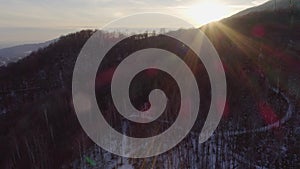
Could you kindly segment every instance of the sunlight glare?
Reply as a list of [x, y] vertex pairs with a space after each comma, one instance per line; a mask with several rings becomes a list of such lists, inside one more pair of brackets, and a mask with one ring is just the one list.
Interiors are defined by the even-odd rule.
[[194, 5], [187, 9], [187, 14], [191, 21], [197, 25], [201, 25], [214, 21], [218, 20], [227, 16], [228, 16], [229, 12], [229, 10], [228, 6], [227, 6], [221, 2], [216, 0], [203, 0], [197, 4]]

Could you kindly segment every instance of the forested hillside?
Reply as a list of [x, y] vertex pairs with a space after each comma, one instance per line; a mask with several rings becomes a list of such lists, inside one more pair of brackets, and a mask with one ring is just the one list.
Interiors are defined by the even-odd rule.
[[[192, 131], [182, 142], [173, 149], [159, 156], [145, 159], [126, 159], [109, 153], [95, 145], [83, 131], [76, 117], [72, 103], [71, 86], [73, 70], [77, 56], [84, 44], [94, 31], [88, 30], [75, 33], [62, 37], [51, 45], [32, 54], [16, 63], [12, 63], [5, 67], [0, 67], [0, 168], [100, 168], [116, 168], [120, 167], [145, 168], [265, 168], [300, 168], [300, 117], [299, 113], [300, 103], [299, 95], [300, 73], [300, 12], [295, 12], [291, 23], [289, 11], [265, 12], [250, 14], [244, 16], [231, 18], [209, 24], [200, 28], [210, 39], [218, 52], [223, 63], [226, 75], [228, 92], [226, 105], [220, 125], [211, 138], [203, 144], [198, 144], [198, 138], [210, 104], [210, 86], [207, 73], [200, 61], [192, 62], [188, 59], [194, 57], [193, 52], [186, 46], [171, 40], [167, 36], [156, 34], [146, 34], [136, 35], [126, 39], [126, 43], [118, 44], [107, 56], [95, 79], [97, 97], [99, 106], [103, 109], [105, 117], [114, 128], [120, 132], [128, 135], [132, 133], [141, 136], [157, 134], [170, 126], [176, 117], [177, 107], [168, 106], [161, 121], [154, 123], [152, 129], [144, 126], [143, 130], [138, 130], [141, 126], [129, 122], [116, 115], [115, 107], [111, 104], [109, 83], [114, 70], [126, 56], [134, 51], [147, 47], [161, 48], [171, 51], [180, 57], [188, 64], [193, 64], [196, 68], [192, 70], [200, 87], [201, 98], [200, 112]], [[151, 70], [140, 73], [136, 78], [136, 82], [131, 89], [132, 103], [141, 110], [148, 103], [147, 96], [152, 88], [162, 88], [171, 99], [172, 105], [178, 105], [178, 88], [172, 79], [162, 71]], [[122, 35], [112, 35], [103, 32], [107, 41]]]

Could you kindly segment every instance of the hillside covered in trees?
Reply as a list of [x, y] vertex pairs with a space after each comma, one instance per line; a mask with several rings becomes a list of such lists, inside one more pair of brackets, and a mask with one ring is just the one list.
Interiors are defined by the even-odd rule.
[[[146, 47], [162, 48], [171, 51], [179, 56], [188, 64], [196, 66], [193, 72], [197, 80], [202, 98], [200, 106], [200, 111], [196, 123], [188, 136], [172, 150], [156, 157], [141, 159], [126, 159], [109, 153], [95, 145], [83, 131], [77, 119], [73, 108], [71, 91], [72, 75], [77, 56], [84, 44], [95, 31], [87, 30], [64, 36], [47, 47], [31, 54], [18, 62], [0, 68], [0, 168], [116, 168], [120, 167], [145, 168], [265, 168], [300, 168], [300, 117], [299, 113], [300, 103], [299, 97], [300, 73], [300, 12], [295, 12], [291, 23], [289, 11], [282, 10], [278, 12], [266, 12], [254, 13], [239, 17], [229, 18], [199, 28], [210, 38], [221, 58], [226, 74], [228, 95], [222, 120], [214, 134], [205, 144], [198, 144], [197, 140], [210, 105], [210, 86], [207, 73], [200, 61], [195, 62], [188, 59], [194, 57], [192, 51], [186, 46], [171, 40], [166, 36], [157, 34], [146, 34], [136, 35], [126, 39], [124, 43], [117, 45], [106, 57], [98, 71], [95, 89], [98, 101], [99, 107], [103, 109], [105, 118], [115, 129], [124, 134], [134, 134], [143, 137], [157, 134], [170, 126], [176, 117], [176, 111], [178, 107], [167, 106], [161, 121], [154, 122], [151, 128], [137, 124], [132, 124], [121, 117], [117, 116], [115, 108], [111, 103], [109, 82], [116, 67], [128, 54]], [[147, 96], [152, 88], [162, 88], [171, 99], [172, 105], [179, 105], [180, 96], [176, 85], [168, 75], [160, 71], [150, 70], [140, 73], [137, 77], [131, 91], [132, 101], [136, 108], [142, 109], [148, 103]], [[103, 32], [104, 36], [108, 41], [114, 38], [120, 38], [121, 34], [114, 35]]]

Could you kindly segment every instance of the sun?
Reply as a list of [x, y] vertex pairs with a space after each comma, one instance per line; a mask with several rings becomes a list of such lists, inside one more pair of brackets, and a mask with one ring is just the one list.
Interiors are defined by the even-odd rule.
[[186, 12], [187, 16], [192, 20], [190, 21], [197, 25], [201, 25], [214, 21], [218, 20], [227, 16], [228, 16], [229, 12], [229, 10], [227, 6], [221, 2], [214, 0], [201, 0], [203, 1], [199, 3], [192, 6], [188, 8]]

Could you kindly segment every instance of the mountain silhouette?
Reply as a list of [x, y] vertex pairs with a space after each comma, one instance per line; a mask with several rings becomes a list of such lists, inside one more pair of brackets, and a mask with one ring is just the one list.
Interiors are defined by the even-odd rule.
[[[164, 154], [152, 158], [142, 159], [125, 159], [109, 153], [95, 145], [88, 137], [82, 129], [76, 117], [72, 101], [72, 75], [77, 56], [85, 43], [95, 31], [91, 30], [86, 30], [64, 36], [49, 45], [34, 52], [19, 61], [0, 68], [0, 167], [4, 169], [9, 168], [95, 168], [94, 160], [98, 168], [117, 168], [129, 163], [138, 168], [145, 166], [152, 166], [156, 168], [162, 168], [166, 165], [176, 168], [249, 168], [261, 167], [272, 168], [300, 168], [299, 135], [299, 112], [300, 104], [298, 95], [300, 80], [299, 74], [300, 54], [300, 11], [296, 10], [291, 14], [289, 9], [282, 8], [281, 12], [275, 12], [271, 10], [256, 10], [205, 25], [200, 28], [209, 38], [220, 55], [226, 74], [228, 95], [225, 108], [221, 122], [213, 137], [204, 144], [198, 145], [196, 140], [205, 120], [210, 103], [210, 86], [207, 73], [202, 63], [198, 61], [190, 63], [197, 65], [197, 69], [193, 70], [199, 84], [202, 101], [201, 102], [202, 109], [190, 134], [179, 144], [173, 149]], [[148, 34], [133, 35], [109, 53], [107, 59], [103, 61], [103, 66], [99, 69], [95, 81], [96, 87], [95, 91], [97, 96], [99, 107], [103, 109], [105, 118], [117, 131], [122, 132], [124, 119], [114, 114], [116, 110], [110, 103], [109, 95], [110, 89], [109, 84], [113, 71], [120, 61], [126, 57], [120, 54], [141, 49], [149, 45], [153, 47], [159, 47], [170, 50], [179, 55], [186, 55], [193, 57], [192, 51], [180, 43], [171, 41], [167, 46], [162, 43], [168, 41], [166, 37], [162, 35], [149, 36]], [[136, 77], [138, 83], [132, 85], [132, 101], [135, 106], [142, 109], [147, 103], [148, 91], [154, 88], [161, 88], [173, 99], [171, 103], [178, 104], [180, 96], [177, 91], [176, 84], [164, 73], [152, 70], [142, 73]], [[170, 107], [164, 117], [169, 120], [166, 124], [159, 122], [151, 127], [138, 130], [140, 126], [136, 124], [129, 124], [129, 132], [124, 134], [135, 134], [141, 137], [155, 134], [168, 127], [176, 115], [175, 108]], [[85, 161], [86, 157], [93, 160], [93, 166]], [[104, 33], [106, 39], [118, 38]], [[268, 7], [269, 2], [256, 9]]]

